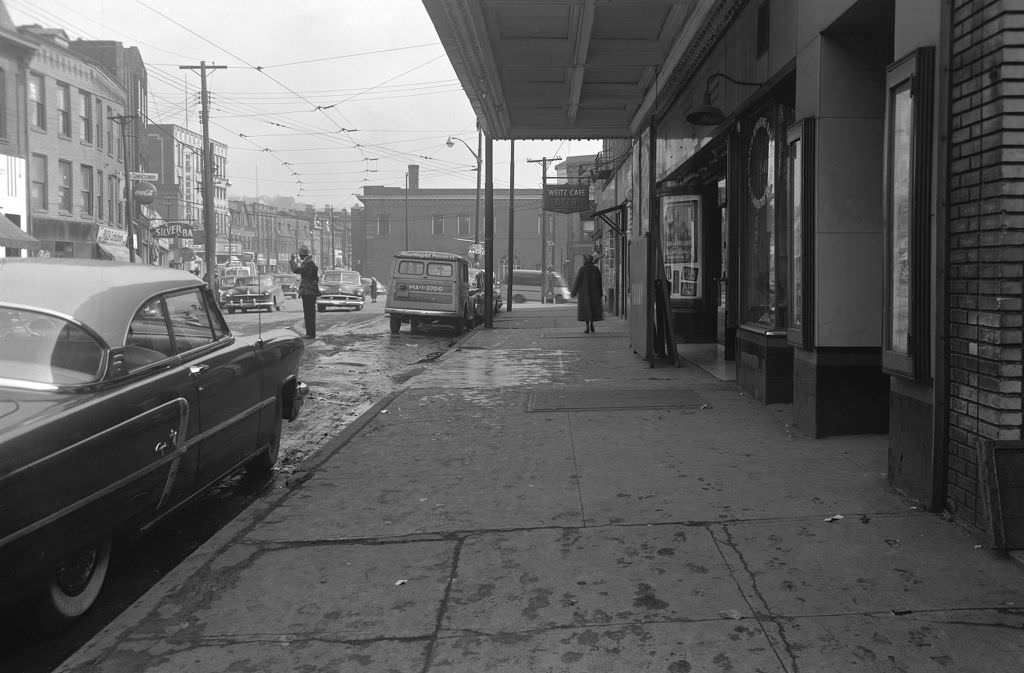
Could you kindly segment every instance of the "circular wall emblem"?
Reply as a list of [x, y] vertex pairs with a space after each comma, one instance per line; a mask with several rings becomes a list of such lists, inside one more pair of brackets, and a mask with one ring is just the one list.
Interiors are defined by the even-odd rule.
[[755, 123], [751, 135], [748, 147], [747, 176], [748, 193], [755, 210], [759, 210], [766, 205], [770, 196], [770, 172], [772, 168], [770, 160], [772, 137], [772, 130], [768, 117], [760, 117]]

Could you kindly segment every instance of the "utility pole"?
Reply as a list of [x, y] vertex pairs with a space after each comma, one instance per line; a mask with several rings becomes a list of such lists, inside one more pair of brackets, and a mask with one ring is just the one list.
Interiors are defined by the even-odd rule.
[[204, 227], [205, 233], [205, 244], [206, 278], [207, 284], [211, 291], [216, 291], [216, 232], [214, 220], [213, 161], [212, 147], [210, 143], [207, 77], [207, 70], [225, 69], [227, 66], [206, 65], [205, 61], [201, 61], [199, 66], [179, 66], [179, 69], [185, 69], [192, 70], [199, 69], [201, 77], [201, 117], [203, 144], [202, 183]]
[[135, 258], [133, 216], [134, 212], [131, 173], [129, 163], [127, 137], [127, 123], [137, 118], [136, 115], [115, 115], [108, 118], [118, 123], [120, 132], [125, 178], [125, 221], [129, 259], [130, 263], [135, 263]]
[[[547, 289], [549, 282], [547, 269], [546, 248], [548, 229], [548, 214], [546, 210], [543, 210], [543, 193], [542, 196], [542, 216], [540, 244], [541, 276], [542, 281], [541, 290], [541, 302], [546, 303]], [[552, 158], [544, 157], [540, 159], [528, 159], [527, 162], [532, 163], [542, 163], [542, 184], [546, 192], [547, 171], [548, 164], [562, 159], [559, 157]]]
[[485, 187], [487, 195], [485, 207], [485, 223], [484, 252], [485, 256], [484, 297], [485, 301], [484, 322], [485, 328], [492, 328], [494, 303], [493, 292], [493, 265], [494, 211], [493, 182], [493, 140], [489, 134], [485, 140], [486, 176]]
[[[405, 215], [404, 220], [405, 236], [404, 240], [405, 244], [404, 249], [409, 251], [409, 223], [408, 216], [409, 180], [408, 170], [405, 175], [405, 188], [404, 193]], [[389, 235], [390, 237], [390, 230]]]
[[510, 142], [510, 184], [509, 199], [508, 248], [505, 280], [507, 288], [507, 298], [505, 306], [507, 311], [512, 311], [513, 280], [514, 235], [515, 215], [515, 155], [514, 138]]

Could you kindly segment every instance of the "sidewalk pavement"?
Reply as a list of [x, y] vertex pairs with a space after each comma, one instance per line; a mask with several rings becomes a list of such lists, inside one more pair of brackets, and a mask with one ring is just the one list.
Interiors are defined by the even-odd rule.
[[612, 316], [585, 335], [572, 306], [518, 306], [496, 317], [493, 329], [477, 329], [371, 409], [289, 483], [244, 512], [62, 665], [60, 672], [269, 672], [534, 673], [706, 672], [1020, 671], [1024, 661], [1024, 568], [938, 515], [921, 511], [887, 487], [885, 436], [810, 439], [790, 426], [788, 405], [764, 406], [694, 365], [651, 367], [630, 350], [628, 323]]

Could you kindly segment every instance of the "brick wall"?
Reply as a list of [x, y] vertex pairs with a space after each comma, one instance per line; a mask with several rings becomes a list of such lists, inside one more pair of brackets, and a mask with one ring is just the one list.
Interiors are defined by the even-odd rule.
[[984, 529], [986, 525], [980, 500], [977, 457], [980, 444], [988, 439], [1020, 439], [1022, 419], [1022, 279], [1024, 275], [1024, 6], [1016, 0], [954, 0], [952, 14], [949, 261], [949, 406], [947, 506], [957, 519]]

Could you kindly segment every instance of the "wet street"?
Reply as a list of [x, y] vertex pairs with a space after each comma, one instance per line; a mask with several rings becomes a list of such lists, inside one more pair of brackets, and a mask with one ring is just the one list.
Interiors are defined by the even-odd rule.
[[[141, 536], [117, 540], [106, 583], [95, 608], [69, 631], [44, 639], [22, 631], [15, 616], [0, 619], [0, 673], [49, 673], [147, 590], [153, 584], [259, 496], [286, 486], [288, 477], [302, 461], [313, 456], [365, 410], [453, 345], [454, 339], [450, 328], [425, 328], [413, 336], [405, 325], [400, 335], [390, 336], [382, 296], [377, 303], [367, 303], [363, 310], [352, 312], [335, 310], [317, 314], [318, 338], [307, 342], [300, 373], [312, 390], [297, 421], [284, 425], [279, 465], [272, 480], [257, 482], [241, 474], [227, 480]], [[249, 335], [265, 330], [285, 328], [303, 333], [301, 303], [296, 299], [287, 300], [281, 311], [226, 315], [234, 334]]]

